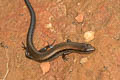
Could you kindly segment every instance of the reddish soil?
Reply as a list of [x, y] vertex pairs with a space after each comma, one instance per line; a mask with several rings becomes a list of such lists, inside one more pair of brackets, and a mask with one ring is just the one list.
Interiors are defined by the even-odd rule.
[[[83, 36], [86, 31], [91, 31], [95, 32], [95, 36], [94, 40], [90, 41], [89, 43], [96, 47], [96, 51], [88, 55], [73, 53], [67, 56], [69, 59], [68, 61], [64, 62], [61, 57], [58, 58], [50, 62], [50, 69], [48, 73], [43, 74], [40, 65], [41, 63], [36, 62], [26, 58], [25, 55], [25, 51], [23, 50], [21, 42], [27, 43], [26, 42], [26, 37], [29, 26], [30, 21], [30, 17], [29, 12], [24, 2], [24, 0], [0, 0], [0, 56], [0, 80], [120, 80], [120, 24], [120, 0], [30, 0], [31, 3], [36, 13], [37, 19], [36, 27], [34, 37], [34, 43], [36, 48], [39, 49], [46, 45], [47, 45], [47, 41], [51, 43], [54, 39], [57, 40], [55, 44], [66, 41], [68, 38], [76, 42], [85, 42], [84, 38]], [[80, 14], [84, 15], [83, 16], [83, 21], [81, 22], [77, 22], [76, 17]], [[88, 59], [85, 63], [81, 64], [80, 62], [82, 58], [86, 58]]]

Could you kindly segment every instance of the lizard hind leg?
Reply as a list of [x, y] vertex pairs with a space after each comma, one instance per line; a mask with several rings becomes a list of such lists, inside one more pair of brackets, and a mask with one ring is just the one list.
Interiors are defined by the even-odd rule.
[[38, 51], [40, 52], [44, 52], [48, 50], [50, 47], [50, 49], [54, 47], [53, 46], [56, 40], [54, 40], [50, 45], [48, 41], [47, 43], [49, 44], [43, 48]]

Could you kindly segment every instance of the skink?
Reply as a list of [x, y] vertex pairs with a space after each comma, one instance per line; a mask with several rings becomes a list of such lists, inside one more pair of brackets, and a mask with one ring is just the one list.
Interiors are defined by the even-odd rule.
[[36, 16], [34, 11], [29, 1], [30, 0], [24, 0], [29, 10], [31, 18], [30, 25], [29, 29], [28, 30], [27, 36], [26, 47], [23, 47], [26, 49], [26, 53], [25, 54], [27, 58], [34, 60], [39, 62], [50, 61], [60, 56], [66, 57], [64, 56], [70, 53], [74, 52], [81, 53], [79, 52], [85, 53], [89, 53], [94, 51], [95, 49], [92, 45], [85, 43], [71, 42], [73, 41], [68, 40], [67, 42], [63, 42], [55, 45], [53, 46], [52, 47], [53, 43], [52, 45], [48, 45], [43, 48], [39, 50], [36, 49], [33, 44], [33, 37], [36, 21]]

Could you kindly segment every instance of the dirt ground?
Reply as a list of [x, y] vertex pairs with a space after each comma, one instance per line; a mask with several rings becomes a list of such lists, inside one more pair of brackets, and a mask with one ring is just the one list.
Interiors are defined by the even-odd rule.
[[[35, 32], [34, 37], [34, 43], [36, 48], [39, 49], [46, 45], [47, 45], [47, 41], [51, 43], [53, 40], [57, 40], [55, 44], [62, 42], [65, 42], [68, 38], [75, 42], [85, 42], [85, 40], [83, 36], [85, 32], [90, 31], [96, 32], [95, 33], [95, 38], [91, 41], [88, 42], [95, 47], [96, 51], [88, 55], [73, 53], [67, 56], [69, 58], [68, 61], [64, 62], [61, 57], [58, 58], [50, 62], [49, 61], [50, 67], [49, 71], [48, 71], [44, 73], [43, 72], [41, 68], [41, 63], [36, 62], [26, 58], [25, 56], [25, 52], [22, 47], [22, 42], [26, 43], [26, 37], [29, 26], [30, 21], [30, 17], [29, 12], [24, 2], [24, 0], [0, 0], [0, 56], [0, 80], [120, 80], [120, 0], [30, 0], [31, 3], [35, 11], [37, 19]], [[82, 22], [78, 22], [75, 18], [79, 15], [83, 15], [83, 20]], [[86, 59], [84, 63], [80, 63], [82, 59]]]

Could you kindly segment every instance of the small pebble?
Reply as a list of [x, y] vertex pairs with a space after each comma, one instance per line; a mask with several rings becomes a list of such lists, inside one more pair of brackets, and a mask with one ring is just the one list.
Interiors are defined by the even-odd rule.
[[87, 56], [86, 58], [83, 58], [80, 60], [80, 64], [83, 64], [88, 61], [88, 60]]
[[51, 32], [55, 32], [54, 28], [52, 24], [53, 23], [48, 23], [50, 24], [46, 24], [46, 28], [49, 28]]
[[84, 16], [83, 14], [80, 14], [76, 17], [74, 18], [78, 21], [76, 22], [83, 22]]
[[113, 39], [118, 40], [120, 40], [120, 34], [118, 34], [114, 36]]
[[23, 8], [27, 8], [27, 6], [23, 6]]
[[88, 31], [84, 33], [84, 37], [86, 42], [92, 41], [94, 38], [94, 34], [96, 33], [92, 31]]

